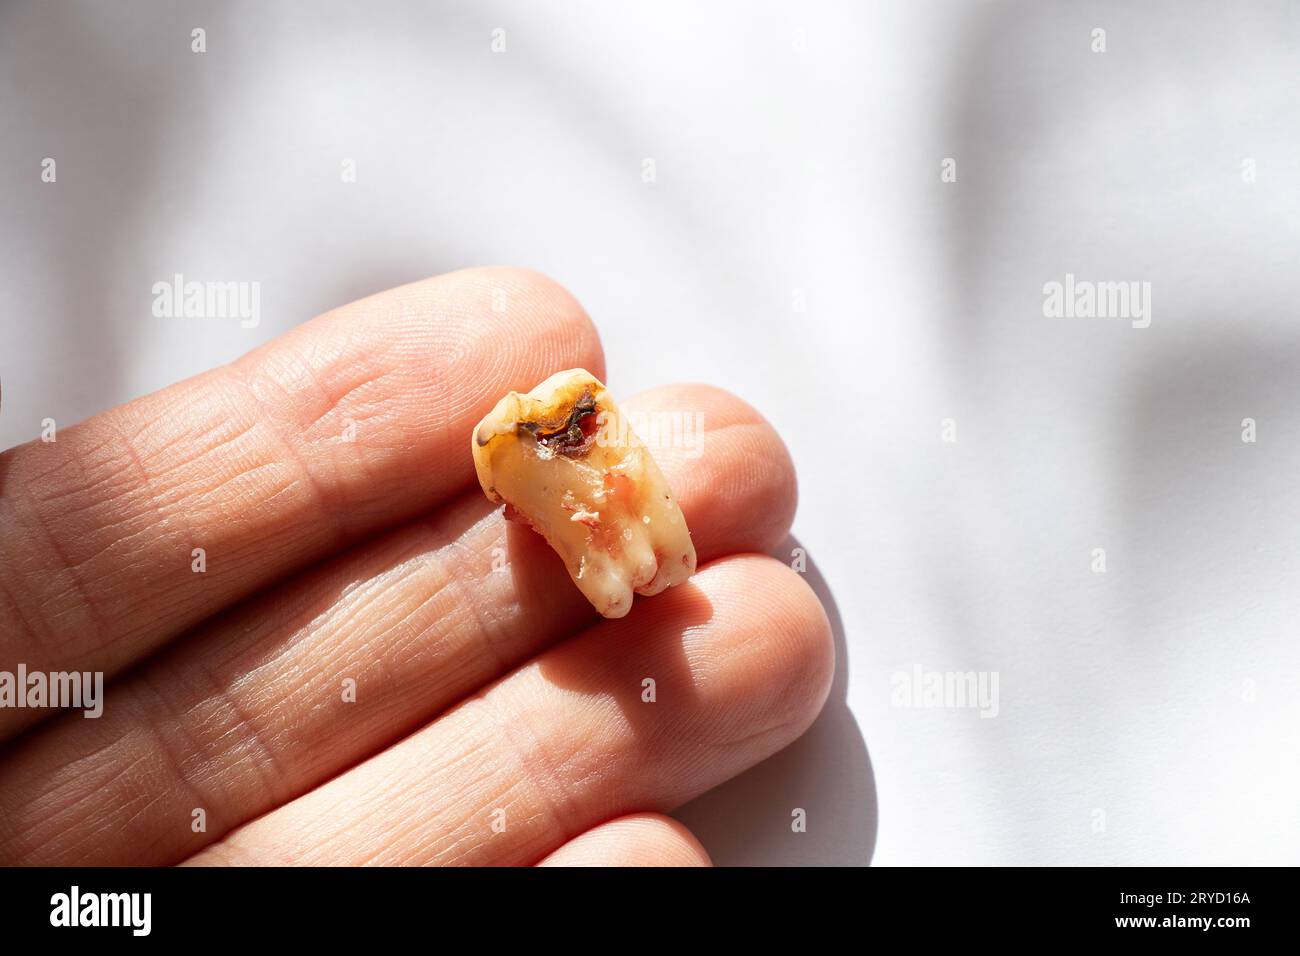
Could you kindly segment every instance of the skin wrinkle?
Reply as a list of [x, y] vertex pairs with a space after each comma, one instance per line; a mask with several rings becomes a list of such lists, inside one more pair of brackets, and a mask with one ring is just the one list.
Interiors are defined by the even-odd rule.
[[[491, 811], [499, 807], [506, 811], [507, 833], [519, 833], [521, 819], [525, 823], [541, 818], [547, 834], [568, 833], [558, 812], [558, 804], [549, 798], [531, 775], [514, 771], [528, 766], [524, 750], [497, 708], [488, 699], [490, 687], [456, 707], [456, 711], [467, 724], [459, 738], [468, 744], [467, 754], [482, 755], [483, 770], [457, 791], [457, 797], [442, 815], [452, 819], [437, 829], [437, 838], [429, 848], [433, 855], [404, 856], [404, 861], [424, 863], [431, 860], [451, 864], [472, 863], [481, 850], [479, 827], [465, 825], [471, 820], [481, 820], [484, 828]], [[486, 711], [488, 724], [496, 729], [489, 733], [473, 732], [483, 722], [477, 715]], [[504, 761], [497, 747], [503, 739], [509, 744]], [[504, 791], [498, 785], [498, 781], [505, 781]], [[529, 794], [542, 799], [528, 800]], [[470, 852], [461, 852], [466, 845]]]
[[[237, 460], [236, 465], [221, 476], [221, 484], [214, 486], [203, 485], [200, 489], [182, 489], [183, 493], [176, 501], [179, 510], [188, 517], [202, 516], [205, 510], [211, 510], [220, 518], [235, 519], [248, 509], [273, 514], [279, 512], [299, 512], [316, 507], [318, 516], [304, 515], [301, 520], [311, 520], [313, 530], [322, 524], [330, 525], [323, 500], [319, 501], [316, 487], [296, 460], [290, 456], [287, 460], [283, 458], [259, 461]], [[267, 507], [287, 491], [300, 488], [307, 491], [283, 510]], [[263, 481], [264, 476], [278, 480]], [[261, 425], [252, 430], [261, 431]]]
[[[238, 391], [225, 366], [220, 366], [108, 413], [108, 417], [122, 420], [121, 429], [131, 436], [137, 453], [151, 477], [156, 481], [178, 466], [191, 464], [212, 448], [211, 438], [227, 433], [232, 428], [243, 434], [257, 419], [238, 400]], [[99, 418], [93, 418], [77, 428], [92, 428], [99, 424]], [[164, 471], [151, 470], [150, 465], [167, 464]], [[174, 459], [180, 455], [188, 455], [185, 459], [168, 461], [169, 455]]]
[[[202, 431], [183, 446], [171, 445], [163, 449], [168, 455], [173, 454], [182, 446], [185, 454], [178, 460], [159, 461], [157, 472], [150, 472], [152, 483], [161, 484], [174, 475], [198, 474], [201, 470], [193, 467], [213, 458], [222, 463], [238, 459], [221, 453], [227, 449], [237, 448], [244, 439], [258, 430], [262, 425], [255, 415], [214, 418]], [[170, 494], [172, 504], [182, 503], [190, 496], [185, 484], [174, 484]], [[205, 481], [200, 484], [206, 488], [210, 485]], [[156, 494], [155, 500], [165, 496]], [[242, 469], [233, 473], [242, 474]]]
[[[285, 784], [291, 777], [282, 763], [281, 749], [268, 741], [266, 729], [258, 727], [251, 710], [240, 704], [239, 697], [240, 680], [224, 684], [200, 661], [197, 669], [211, 693], [202, 703], [215, 704], [218, 710], [224, 708], [234, 719], [234, 725], [222, 736], [228, 736], [239, 730], [247, 730], [246, 743], [252, 744], [252, 763], [270, 800], [281, 799], [292, 789]], [[219, 737], [211, 747], [217, 755], [207, 757], [213, 768], [212, 776], [221, 777], [219, 758], [222, 752]], [[189, 718], [187, 713], [181, 720]]]
[[[155, 520], [125, 538], [117, 536], [105, 546], [86, 557], [75, 560], [60, 548], [55, 535], [47, 530], [39, 517], [36, 522], [63, 568], [72, 576], [76, 584], [79, 605], [93, 617], [95, 631], [109, 634], [108, 620], [100, 609], [99, 602], [92, 598], [81, 576], [81, 568], [113, 550], [120, 548], [125, 541], [140, 534], [147, 533], [157, 535], [161, 532], [176, 541], [177, 535], [166, 531], [170, 523], [170, 517], [160, 504], [156, 493], [150, 492], [148, 498]], [[246, 428], [197, 454], [192, 461], [198, 461], [247, 435], [258, 426], [254, 421]], [[125, 446], [132, 447], [132, 457], [147, 480], [149, 474], [133, 444], [115, 421], [109, 418]], [[122, 633], [100, 645], [99, 652], [110, 650], [117, 641], [134, 637], [135, 629], [123, 629]], [[140, 517], [138, 511], [123, 516], [119, 523], [137, 524]], [[139, 495], [132, 494], [132, 500], [141, 500]], [[247, 471], [235, 477], [247, 477]], [[39, 509], [33, 508], [33, 513], [39, 513]], [[234, 479], [229, 479], [224, 483], [229, 484]]]
[[484, 737], [506, 743], [508, 756], [524, 771], [515, 777], [540, 799], [533, 802], [546, 814], [547, 833], [559, 835], [552, 842], [563, 843], [576, 834], [565, 821], [576, 817], [574, 797], [563, 785], [554, 769], [557, 765], [550, 750], [532, 727], [526, 708], [515, 707], [503, 708], [496, 699], [502, 695], [500, 684], [475, 697], [482, 711], [486, 712], [497, 732]]
[[22, 627], [22, 635], [37, 653], [38, 658], [43, 658], [51, 655], [52, 649], [57, 648], [58, 643], [52, 639], [53, 629], [37, 629], [28, 618], [21, 605], [11, 590], [4, 575], [0, 573], [0, 591]]
[[[253, 723], [245, 707], [238, 703], [238, 683], [233, 683], [227, 692], [221, 691], [214, 681], [211, 686], [217, 691], [201, 698], [182, 713], [173, 711], [172, 724], [186, 739], [196, 742], [193, 754], [183, 762], [185, 766], [192, 768], [187, 776], [211, 781], [227, 793], [230, 788], [229, 778], [238, 783], [245, 779], [244, 766], [248, 766], [268, 799], [284, 798], [285, 790], [282, 784], [286, 773], [275, 748], [266, 742], [264, 735]], [[234, 746], [225, 746], [226, 740], [234, 740]]]
[[[336, 662], [346, 669], [348, 664], [377, 660], [383, 657], [387, 662], [401, 661], [405, 659], [400, 653], [410, 648], [417, 648], [425, 636], [425, 630], [412, 622], [427, 604], [437, 600], [441, 590], [440, 584], [421, 604], [413, 608], [404, 609], [399, 617], [393, 618], [385, 616], [383, 626], [366, 626], [365, 621], [368, 604], [380, 604], [387, 598], [387, 593], [380, 593], [361, 604], [349, 607], [344, 615], [349, 619], [358, 619], [359, 627], [355, 630], [362, 635], [361, 642], [354, 647], [349, 647], [346, 654]], [[400, 585], [395, 581], [385, 585], [385, 592]], [[336, 676], [342, 671], [335, 667]]]
[[[137, 821], [147, 819], [155, 807], [167, 799], [167, 793], [163, 791], [142, 791], [143, 803], [135, 809], [125, 821], [115, 821], [108, 818], [104, 819], [103, 829], [112, 829], [130, 832]], [[152, 839], [145, 844], [146, 849], [155, 849], [167, 838], [165, 833], [156, 829]], [[137, 845], [132, 849], [137, 860], [150, 858]], [[85, 842], [93, 846], [88, 838]]]
[[[263, 497], [258, 503], [264, 507], [278, 505], [281, 498], [290, 495], [301, 487], [302, 482], [296, 479], [285, 484], [275, 491]], [[269, 463], [263, 468], [280, 467], [280, 463]], [[251, 472], [247, 474], [252, 474], [256, 472]]]
[[[408, 370], [403, 368], [403, 355], [396, 348], [397, 356], [383, 355], [380, 361], [368, 356], [363, 374], [347, 376], [343, 385], [333, 388], [325, 384], [326, 378], [336, 376], [342, 371], [351, 371], [351, 364], [343, 357], [349, 354], [365, 354], [365, 350], [355, 346], [356, 328], [347, 329], [347, 341], [337, 354], [319, 364], [320, 371], [312, 372], [313, 364], [300, 361], [295, 363], [299, 379], [306, 381], [321, 398], [317, 405], [289, 423], [309, 446], [320, 447], [321, 442], [313, 440], [312, 432], [324, 432], [326, 438], [338, 438], [343, 432], [336, 426], [328, 433], [324, 427], [325, 420], [334, 415], [354, 421], [358, 425], [387, 418], [386, 402], [360, 401], [364, 392], [372, 392], [383, 382], [400, 378], [388, 393], [413, 393]], [[272, 377], [263, 376], [268, 385], [289, 398], [290, 390]], [[375, 430], [357, 428], [357, 434], [370, 434]], [[293, 402], [283, 401], [279, 405], [295, 407]], [[370, 415], [363, 415], [363, 410], [375, 409]], [[356, 459], [364, 459], [364, 455], [356, 455]]]
[[[500, 645], [502, 641], [499, 625], [494, 621], [490, 622], [476, 598], [475, 582], [467, 579], [461, 579], [453, 570], [448, 572], [448, 576], [457, 593], [463, 598], [461, 605], [469, 607], [475, 623], [473, 632], [479, 639], [479, 646], [487, 655], [492, 664], [487, 673], [499, 674], [507, 671], [511, 663], [508, 653], [503, 651]], [[471, 562], [473, 551], [463, 543], [464, 538], [456, 538], [448, 546], [460, 553], [470, 557], [459, 566], [463, 567]]]
[[[397, 771], [434, 779], [452, 776], [465, 781], [449, 803], [430, 809], [422, 794], [393, 791], [384, 781], [365, 787], [361, 798], [358, 787], [344, 780], [323, 808], [325, 818], [340, 823], [323, 832], [315, 825], [301, 830], [303, 838], [311, 841], [300, 862], [311, 863], [330, 848], [350, 842], [377, 847], [363, 858], [378, 860], [388, 856], [393, 847], [427, 846], [438, 858], [448, 853], [448, 846], [476, 838], [478, 828], [465, 828], [463, 822], [487, 814], [478, 807], [506, 805], [509, 819], [511, 803], [494, 785], [502, 776], [493, 736], [461, 736], [456, 738], [456, 743], [435, 753], [417, 747], [403, 759], [397, 760]], [[379, 816], [388, 815], [398, 822], [393, 831], [385, 831], [389, 842], [374, 839], [376, 832], [370, 822], [372, 804]], [[463, 702], [457, 709], [469, 709], [477, 700]], [[400, 854], [394, 862], [407, 862], [410, 854]], [[362, 830], [367, 837], [357, 839]]]
[[[125, 534], [112, 536], [110, 543], [87, 557], [84, 564], [96, 560], [112, 551], [120, 551], [130, 552], [132, 542], [141, 536], [157, 530], [156, 526], [145, 525]], [[99, 522], [95, 530], [100, 533], [109, 532], [122, 525], [130, 526], [137, 523], [135, 515], [130, 514], [114, 515], [108, 520]], [[92, 511], [94, 506], [88, 506], [75, 512], [65, 512], [64, 517], [84, 511]]]
[[[282, 647], [271, 657], [260, 660], [247, 674], [250, 679], [285, 655], [301, 648], [312, 651], [314, 637], [328, 634], [335, 621], [344, 616], [350, 600], [371, 583], [365, 579], [349, 580], [338, 594], [337, 599], [322, 606], [320, 600], [305, 588], [301, 590], [298, 605], [293, 608], [283, 608], [285, 615], [278, 628], [285, 636]], [[255, 613], [259, 602], [255, 600], [243, 604], [237, 609], [234, 624], [246, 619], [250, 622], [240, 636], [246, 638], [224, 662], [233, 668], [242, 658], [249, 656], [257, 645], [274, 637], [275, 627], [266, 618]], [[204, 629], [204, 634], [219, 634], [225, 622], [219, 620], [211, 627]]]
[[[85, 494], [90, 488], [85, 481], [88, 475], [86, 461], [94, 459], [97, 453], [119, 441], [121, 433], [111, 415], [107, 415], [109, 427], [99, 441], [93, 441], [94, 436], [81, 426], [76, 425], [64, 430], [61, 441], [52, 446], [36, 440], [19, 447], [30, 453], [22, 458], [23, 464], [31, 463], [31, 471], [25, 477], [25, 482], [37, 500], [53, 502], [72, 494]], [[106, 460], [96, 463], [109, 479], [120, 479], [121, 470], [110, 466], [115, 463], [111, 454]], [[43, 498], [35, 494], [35, 489], [62, 485], [69, 485], [67, 492]], [[54, 480], [64, 471], [75, 473], [77, 480], [61, 482]], [[39, 455], [50, 460], [48, 467], [41, 469], [35, 466]], [[65, 453], [68, 447], [74, 448], [72, 454]], [[88, 448], [76, 447], [90, 443]], [[134, 456], [134, 448], [129, 451]]]
[[[53, 840], [37, 842], [33, 840], [25, 847], [20, 847], [13, 864], [17, 866], [40, 865], [42, 859], [38, 853], [48, 856], [52, 848], [56, 857], [68, 855], [84, 846], [93, 847], [95, 838], [101, 834], [121, 833], [121, 829], [116, 820], [94, 812], [93, 808], [84, 814], [79, 813], [81, 806], [89, 804], [94, 795], [91, 791], [77, 797], [62, 815], [75, 815], [82, 821], [75, 827], [56, 828]], [[151, 794], [142, 789], [125, 808], [130, 811], [142, 802], [152, 805], [159, 798], [159, 794]], [[143, 758], [126, 767], [127, 772], [134, 770], [137, 764], [143, 762]], [[132, 811], [131, 819], [137, 815]]]
[[[349, 656], [353, 658], [360, 657], [370, 648], [382, 651], [388, 660], [398, 666], [409, 660], [418, 659], [419, 653], [431, 636], [429, 627], [418, 624], [416, 619], [423, 614], [428, 606], [438, 600], [442, 593], [441, 588], [430, 595], [416, 607], [404, 610], [401, 616], [390, 625], [373, 629], [373, 634], [357, 652]], [[368, 656], [377, 656], [374, 651], [370, 651]], [[437, 640], [440, 635], [434, 634], [432, 639]]]
[[[394, 792], [385, 780], [365, 787], [369, 799], [380, 811], [374, 819], [382, 818], [383, 810], [392, 804], [405, 805], [397, 816], [403, 823], [400, 833], [428, 837], [418, 843], [439, 855], [446, 852], [446, 840], [450, 833], [454, 844], [475, 837], [475, 828], [463, 826], [464, 822], [485, 815], [484, 805], [506, 806], [508, 817], [515, 801], [504, 799], [509, 792], [498, 793], [496, 785], [501, 776], [501, 764], [495, 749], [496, 740], [490, 736], [478, 737], [464, 736], [453, 746], [433, 755], [422, 748], [400, 763], [401, 769], [433, 778], [461, 777], [465, 783], [448, 802], [429, 813], [425, 807], [423, 794]], [[315, 841], [310, 849], [314, 859], [330, 845], [336, 845], [335, 837], [355, 833], [356, 827], [345, 827], [335, 832], [331, 841]], [[371, 840], [371, 844], [379, 844], [380, 855], [388, 854], [394, 847], [406, 847], [413, 844], [398, 838], [385, 844], [383, 840]], [[353, 812], [350, 805], [336, 801], [340, 819], [346, 821]], [[369, 814], [356, 814], [373, 834], [375, 827]], [[431, 756], [436, 761], [430, 773], [424, 759]], [[467, 708], [477, 703], [477, 697], [460, 706]], [[410, 859], [409, 855], [399, 854], [397, 859], [403, 862]], [[313, 828], [303, 831], [309, 835]]]
[[[205, 809], [208, 826], [221, 825], [222, 815], [218, 812], [216, 801], [200, 789], [199, 783], [184, 771], [185, 755], [176, 753], [173, 748], [171, 736], [155, 714], [153, 707], [144, 706], [138, 695], [136, 699], [141, 716], [141, 722], [158, 746], [145, 752], [160, 759], [177, 787], [192, 797], [191, 806]], [[161, 694], [149, 675], [142, 673], [140, 685], [147, 689], [170, 720], [173, 727], [195, 747], [195, 753], [201, 754], [201, 745], [191, 737], [187, 728], [178, 721], [176, 713], [170, 708], [165, 696]], [[211, 770], [204, 762], [200, 755], [199, 765]]]
[[[292, 627], [282, 650], [274, 656], [259, 663], [245, 674], [240, 682], [254, 684], [279, 685], [291, 680], [288, 675], [281, 677], [266, 672], [289, 666], [289, 658], [307, 653], [316, 654], [320, 648], [328, 652], [328, 644], [324, 638], [333, 631], [346, 630], [350, 619], [356, 616], [356, 601], [377, 585], [375, 580], [351, 581], [340, 595], [339, 600], [329, 605], [303, 623]], [[377, 655], [370, 648], [376, 644], [372, 641], [369, 641], [350, 656], [356, 658], [377, 659]], [[293, 684], [301, 687], [302, 694], [310, 690], [309, 681], [301, 678]], [[393, 569], [392, 580], [396, 581], [400, 576], [402, 568]], [[226, 665], [238, 669], [238, 659], [232, 658]], [[292, 701], [285, 701], [285, 707], [292, 707]], [[304, 639], [310, 642], [310, 646], [304, 643]]]
[[[47, 800], [57, 803], [65, 790], [73, 791], [72, 796], [78, 796], [75, 791], [82, 788], [87, 793], [93, 793], [113, 780], [116, 776], [129, 770], [133, 763], [123, 767], [117, 757], [109, 756], [107, 760], [101, 758], [124, 746], [130, 734], [140, 732], [137, 728], [132, 728], [126, 736], [115, 737], [85, 753], [60, 764], [55, 773], [49, 776], [50, 785], [44, 788], [30, 804], [35, 805]], [[89, 781], [89, 786], [81, 786], [86, 774], [95, 774], [98, 768], [96, 779]]]
[[73, 585], [69, 593], [77, 600], [78, 608], [89, 620], [90, 625], [98, 631], [107, 632], [106, 620], [90, 598], [85, 581], [76, 567], [69, 563], [68, 556], [63, 547], [45, 525], [37, 509], [33, 506], [30, 488], [24, 487], [23, 492], [28, 505], [30, 520], [29, 526], [37, 529], [59, 565], [55, 572], [69, 578]]
[[[113, 772], [103, 774], [98, 786], [85, 786], [76, 778], [65, 778], [62, 785], [51, 792], [51, 797], [58, 796], [62, 790], [68, 790], [72, 799], [66, 806], [49, 811], [38, 818], [40, 828], [50, 827], [54, 835], [47, 840], [37, 840], [37, 829], [30, 830], [30, 837], [24, 841], [24, 834], [19, 834], [18, 862], [24, 864], [41, 862], [33, 857], [36, 852], [44, 850], [46, 842], [75, 845], [89, 841], [91, 835], [85, 832], [84, 822], [88, 820], [98, 828], [95, 833], [112, 827], [115, 831], [114, 814], [97, 814], [94, 809], [82, 816], [77, 812], [81, 807], [90, 804], [103, 789], [121, 780], [128, 779], [135, 768], [149, 760], [153, 755], [147, 752], [141, 752], [124, 765], [119, 765]], [[135, 802], [142, 800], [152, 804], [160, 794], [150, 794], [142, 789], [135, 792]], [[77, 826], [59, 824], [59, 817], [70, 817], [79, 822]], [[134, 803], [127, 803], [126, 809], [130, 811]], [[115, 741], [109, 746], [115, 746], [122, 741]]]
[[[394, 625], [385, 625], [380, 628], [361, 628], [366, 632], [374, 632], [359, 645], [348, 649], [347, 656], [338, 660], [336, 665], [328, 670], [336, 682], [339, 676], [362, 676], [356, 667], [347, 666], [353, 662], [363, 662], [372, 666], [381, 659], [392, 661], [395, 652], [406, 646], [418, 647], [425, 637], [425, 632], [407, 628], [411, 632], [407, 641], [393, 641], [392, 634], [394, 627], [400, 628], [411, 615], [418, 614], [423, 606], [436, 598], [436, 594], [429, 596], [421, 605]], [[361, 587], [348, 589], [348, 601], [330, 608], [331, 627], [346, 630], [347, 620], [365, 616], [364, 609], [370, 602], [383, 600], [383, 592], [401, 583], [406, 564], [396, 566], [381, 576], [382, 580], [364, 582], [365, 589], [375, 586], [377, 594], [368, 596]], [[399, 730], [388, 735], [388, 742], [395, 740], [414, 727], [419, 715], [406, 720]], [[395, 714], [400, 712], [400, 700], [395, 700], [384, 709]], [[326, 661], [334, 658], [326, 646]], [[359, 597], [364, 602], [360, 607], [355, 603]], [[308, 688], [305, 680], [302, 687]]]
[[[436, 672], [431, 681], [441, 697], [453, 692], [465, 667], [456, 660], [456, 653], [461, 647], [454, 637], [461, 632], [463, 619], [471, 615], [461, 613], [462, 607], [455, 608], [456, 617], [452, 619], [445, 613], [433, 621], [422, 625], [416, 624], [412, 619], [425, 613], [429, 606], [443, 596], [440, 591], [405, 618], [410, 623], [410, 639], [406, 645], [400, 645], [394, 650], [405, 651], [410, 649], [411, 653], [397, 658], [400, 662], [415, 666], [424, 666]], [[399, 712], [401, 701], [393, 701], [392, 712]], [[435, 712], [424, 716], [433, 719], [446, 708], [442, 707]], [[422, 660], [425, 650], [430, 654], [430, 660], [426, 665]], [[391, 657], [394, 649], [389, 648]]]
[[[315, 657], [300, 644], [295, 642], [274, 658], [265, 662], [254, 672], [234, 678], [237, 684], [262, 688], [267, 697], [262, 709], [269, 715], [279, 717], [286, 713], [294, 717], [304, 713], [304, 708], [294, 698], [298, 696], [307, 696], [306, 707], [316, 706], [333, 708], [343, 704], [339, 692], [341, 685], [336, 681], [326, 694], [315, 694], [313, 677], [325, 673], [324, 667], [314, 666]], [[285, 684], [294, 688], [286, 699], [271, 696], [270, 689]], [[266, 680], [263, 673], [275, 669], [287, 671], [282, 677]], [[354, 668], [348, 676], [363, 677], [364, 668]], [[375, 659], [367, 661], [371, 667], [382, 666]], [[277, 738], [284, 735], [286, 729], [282, 726]]]
[[[408, 645], [413, 645], [422, 640], [427, 631], [409, 624], [410, 619], [420, 613], [425, 606], [437, 600], [447, 583], [444, 575], [440, 575], [418, 605], [408, 611], [390, 624], [387, 616], [381, 613], [377, 619], [383, 623], [377, 627], [368, 627], [363, 623], [354, 631], [364, 635], [360, 644], [349, 650], [348, 658], [354, 660], [379, 660], [394, 649], [391, 632], [405, 628], [409, 633]], [[364, 620], [371, 605], [383, 604], [388, 596], [404, 586], [411, 572], [409, 559], [367, 582], [364, 587], [352, 591], [345, 602], [340, 603], [336, 629], [343, 631], [348, 620]], [[417, 559], [421, 568], [416, 573], [427, 569], [440, 570], [440, 565], [429, 555], [421, 555]], [[399, 639], [395, 646], [403, 646]]]
[[[369, 581], [350, 585], [332, 611], [338, 612], [329, 623], [334, 630], [345, 629], [349, 619], [364, 618], [370, 605], [382, 602], [390, 592], [418, 583], [424, 589], [424, 578], [412, 576], [424, 571], [450, 568], [450, 563], [440, 558], [448, 549], [459, 547], [459, 540], [454, 539], [429, 552], [419, 541], [406, 550], [407, 557]], [[393, 632], [400, 629], [404, 623], [421, 614], [441, 596], [449, 581], [454, 580], [454, 572], [445, 569], [436, 579], [434, 586], [415, 608], [405, 611], [401, 619], [380, 629], [362, 629], [375, 632], [351, 656], [356, 657], [378, 657], [381, 650], [389, 660], [406, 645], [415, 647], [429, 641], [431, 628], [456, 634], [460, 629], [448, 626], [451, 622], [443, 618], [417, 630], [412, 624], [408, 642], [394, 641]], [[427, 526], [433, 534], [441, 532], [442, 519], [430, 519]]]
[[[464, 784], [431, 812], [424, 810], [424, 795], [416, 793], [406, 796], [397, 794], [385, 779], [369, 789], [380, 795], [381, 806], [391, 799], [402, 799], [408, 808], [401, 814], [403, 839], [384, 841], [382, 823], [377, 825], [379, 838], [370, 841], [377, 851], [373, 858], [401, 864], [423, 861], [455, 862], [461, 846], [477, 844], [490, 824], [489, 811], [498, 807], [505, 808], [507, 821], [517, 820], [517, 800], [510, 795], [519, 784], [516, 779], [505, 776], [505, 790], [500, 787], [503, 778], [501, 762], [493, 738], [457, 737], [457, 744], [432, 755], [438, 762], [435, 777], [463, 779]], [[406, 774], [420, 773], [425, 765], [421, 759], [428, 751], [420, 750], [401, 764]], [[329, 848], [317, 844], [315, 853], [330, 852]], [[507, 835], [514, 829], [508, 822]]]
[[[315, 444], [310, 437], [312, 432], [322, 425], [326, 419], [338, 412], [342, 411], [352, 398], [365, 390], [377, 385], [399, 374], [396, 370], [389, 368], [364, 377], [361, 381], [347, 387], [343, 393], [332, 399], [322, 411], [301, 427], [301, 433], [306, 441]], [[346, 416], [352, 418], [359, 423], [365, 419], [356, 419], [355, 414]], [[337, 429], [328, 436], [334, 438], [339, 433]]]
[[[327, 339], [307, 336], [305, 350], [300, 336], [288, 341], [283, 348], [271, 350], [261, 355], [259, 367], [260, 374], [255, 377], [244, 372], [242, 359], [232, 363], [266, 409], [302, 408], [305, 414], [285, 416], [296, 432], [305, 435], [316, 424], [341, 407], [353, 392], [388, 375], [400, 364], [388, 360], [389, 345], [382, 360], [361, 338], [361, 326], [370, 327], [367, 321], [351, 322], [346, 308], [326, 314], [326, 319], [341, 330]], [[349, 356], [362, 356], [367, 364], [359, 376], [345, 374], [352, 371], [354, 365]], [[261, 383], [278, 393], [280, 401], [269, 402], [258, 387]], [[301, 400], [306, 392], [314, 392], [319, 400], [313, 408]], [[331, 387], [326, 382], [339, 377], [347, 379], [342, 387]], [[331, 346], [328, 350], [322, 347], [326, 340]]]
[[[30, 473], [23, 476], [27, 483], [37, 486], [44, 486], [65, 470], [80, 473], [85, 469], [81, 455], [63, 455], [64, 448], [84, 439], [84, 432], [79, 424], [63, 430], [62, 447], [56, 442], [53, 448], [39, 440], [32, 440], [4, 453], [11, 456], [21, 451], [26, 453], [20, 460], [25, 468], [30, 468]], [[106, 439], [90, 447], [92, 452], [107, 444]], [[48, 459], [43, 470], [38, 464], [38, 455]], [[73, 490], [79, 490], [79, 486], [73, 483]]]
[[237, 362], [226, 366], [247, 395], [253, 399], [260, 419], [268, 423], [267, 429], [275, 439], [278, 449], [287, 453], [290, 461], [295, 464], [300, 474], [313, 494], [318, 519], [322, 520], [333, 533], [335, 547], [341, 547], [349, 536], [342, 510], [334, 507], [322, 483], [294, 443], [270, 423], [274, 419], [268, 407], [252, 383], [248, 375]]
[[[26, 480], [29, 487], [52, 488], [51, 493], [43, 495], [33, 493], [33, 497], [43, 505], [54, 506], [69, 498], [85, 498], [85, 505], [62, 510], [65, 515], [78, 513], [83, 510], [97, 506], [102, 495], [95, 494], [102, 485], [110, 485], [121, 480], [121, 470], [110, 466], [115, 463], [111, 457], [94, 465], [95, 470], [103, 473], [91, 479], [86, 463], [102, 450], [111, 446], [115, 441], [124, 442], [125, 436], [118, 424], [114, 421], [106, 431], [108, 435], [87, 449], [67, 458], [48, 472], [31, 476]], [[79, 480], [74, 482], [53, 483], [49, 481], [52, 476], [65, 469], [77, 472]], [[132, 447], [128, 454], [137, 475], [143, 478], [148, 488], [148, 477], [141, 467], [138, 456]]]
[[757, 741], [762, 741], [773, 737], [786, 738], [790, 737], [789, 731], [796, 726], [796, 722], [792, 720], [785, 720], [772, 725], [750, 733], [730, 737], [723, 740], [709, 742], [710, 749], [727, 751], [739, 748], [766, 750], [766, 747], [755, 748], [748, 746]]

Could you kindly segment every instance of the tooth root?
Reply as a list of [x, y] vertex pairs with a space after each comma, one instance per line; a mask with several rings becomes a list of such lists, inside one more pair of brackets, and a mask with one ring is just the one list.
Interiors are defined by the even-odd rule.
[[630, 610], [633, 592], [650, 596], [689, 578], [695, 571], [696, 555], [683, 515], [653, 457], [634, 435], [602, 384], [586, 370], [575, 369], [555, 374], [527, 393], [510, 392], [475, 429], [471, 442], [478, 479], [489, 500], [505, 503], [542, 534], [563, 560], [574, 583], [603, 616], [620, 618]]

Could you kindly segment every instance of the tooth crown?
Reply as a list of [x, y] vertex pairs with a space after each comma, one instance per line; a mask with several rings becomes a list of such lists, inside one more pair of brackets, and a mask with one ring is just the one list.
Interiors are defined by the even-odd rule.
[[620, 618], [630, 610], [633, 593], [652, 595], [691, 577], [697, 557], [682, 513], [653, 457], [629, 427], [603, 385], [586, 370], [573, 369], [553, 375], [527, 393], [509, 392], [476, 427], [471, 442], [478, 479], [489, 500], [507, 503], [507, 517], [524, 520], [558, 552], [575, 584], [603, 617]]

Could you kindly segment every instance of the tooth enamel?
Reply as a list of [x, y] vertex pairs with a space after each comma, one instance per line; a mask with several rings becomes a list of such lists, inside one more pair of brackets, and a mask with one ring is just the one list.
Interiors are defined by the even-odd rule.
[[555, 374], [527, 393], [510, 392], [477, 426], [470, 441], [479, 482], [490, 501], [507, 503], [507, 517], [517, 514], [544, 537], [561, 557], [574, 583], [604, 617], [622, 617], [630, 610], [633, 592], [650, 596], [691, 577], [697, 558], [683, 516], [649, 450], [632, 433], [602, 384], [586, 370], [575, 369]]

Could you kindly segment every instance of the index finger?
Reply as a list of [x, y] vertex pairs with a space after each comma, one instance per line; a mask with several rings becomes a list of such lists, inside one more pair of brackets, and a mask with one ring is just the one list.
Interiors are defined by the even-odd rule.
[[[424, 510], [475, 479], [466, 444], [471, 428], [505, 390], [529, 388], [555, 370], [581, 365], [603, 376], [603, 359], [596, 331], [576, 300], [552, 281], [524, 270], [480, 269], [454, 273], [385, 292], [322, 315], [232, 363], [62, 430], [53, 443], [33, 442], [0, 455], [0, 669], [54, 672], [70, 669], [116, 673], [187, 627], [305, 563]], [[36, 719], [32, 710], [0, 710], [0, 734]]]

